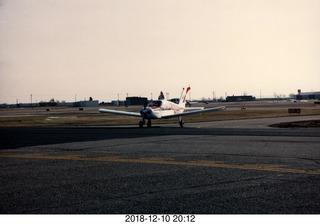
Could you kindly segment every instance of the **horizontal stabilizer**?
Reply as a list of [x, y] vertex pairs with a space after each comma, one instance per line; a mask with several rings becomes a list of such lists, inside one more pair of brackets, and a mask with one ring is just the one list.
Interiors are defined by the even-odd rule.
[[185, 111], [191, 111], [198, 110], [202, 110], [205, 108], [203, 107], [185, 107]]
[[181, 113], [179, 113], [171, 115], [166, 116], [162, 116], [162, 118], [166, 118], [179, 117], [193, 114], [202, 113], [216, 111], [225, 110], [225, 109], [224, 105], [223, 107], [219, 107], [209, 108], [198, 110], [189, 111]]

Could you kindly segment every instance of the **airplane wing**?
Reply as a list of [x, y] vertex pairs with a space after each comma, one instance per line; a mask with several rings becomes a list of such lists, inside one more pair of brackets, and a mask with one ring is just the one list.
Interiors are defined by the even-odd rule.
[[99, 109], [99, 112], [102, 113], [107, 113], [119, 115], [124, 115], [128, 116], [141, 117], [141, 114], [139, 113], [134, 112], [122, 111], [117, 110], [105, 109]]
[[171, 115], [163, 116], [161, 117], [164, 118], [168, 118], [177, 117], [189, 115], [198, 113], [202, 113], [216, 111], [225, 110], [225, 107], [224, 106], [222, 107], [207, 108], [205, 109], [195, 110], [179, 113]]

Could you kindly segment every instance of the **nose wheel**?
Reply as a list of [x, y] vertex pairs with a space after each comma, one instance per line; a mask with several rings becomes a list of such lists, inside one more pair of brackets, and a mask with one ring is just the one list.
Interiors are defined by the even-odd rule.
[[[143, 120], [139, 122], [139, 127], [142, 128], [144, 126], [145, 122], [144, 118]], [[149, 120], [148, 118], [147, 126], [149, 129], [152, 125], [150, 118]]]

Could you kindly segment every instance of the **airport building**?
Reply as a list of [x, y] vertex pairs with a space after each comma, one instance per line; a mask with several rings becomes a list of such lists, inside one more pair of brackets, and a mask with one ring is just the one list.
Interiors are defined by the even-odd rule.
[[134, 105], [144, 105], [148, 103], [148, 99], [145, 97], [126, 97], [126, 102], [125, 102], [127, 106]]
[[77, 107], [98, 107], [99, 105], [99, 101], [97, 100], [91, 100], [89, 101], [79, 101], [74, 103], [74, 106]]
[[56, 102], [39, 102], [39, 106], [42, 107], [49, 107], [58, 106], [58, 103]]
[[249, 101], [255, 101], [256, 99], [256, 98], [250, 95], [236, 96], [232, 95], [234, 96], [227, 96], [226, 101], [227, 102], [234, 102]]
[[298, 94], [296, 96], [296, 100], [320, 100], [320, 92], [301, 92], [301, 90], [298, 90]]
[[111, 105], [114, 106], [125, 106], [126, 101], [114, 100], [112, 102], [111, 100]]

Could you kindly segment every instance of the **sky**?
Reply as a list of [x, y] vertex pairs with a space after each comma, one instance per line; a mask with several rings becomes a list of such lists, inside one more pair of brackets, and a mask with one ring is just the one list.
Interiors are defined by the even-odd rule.
[[107, 102], [118, 98], [123, 100], [127, 96], [157, 97], [160, 91], [168, 93], [170, 98], [179, 97], [183, 87], [191, 85], [191, 99], [218, 98], [228, 95], [253, 95], [257, 97], [272, 97], [276, 94], [288, 95], [300, 89], [304, 92], [320, 90], [320, 0], [44, 0], [0, 0], [0, 103], [30, 102], [32, 93], [33, 102], [48, 101], [53, 98], [60, 101], [82, 100], [91, 98]]

